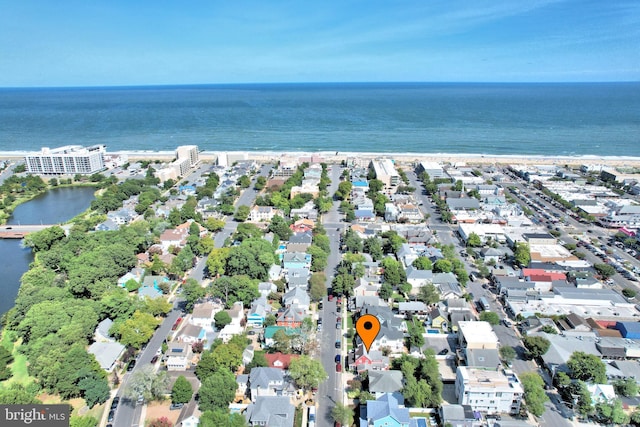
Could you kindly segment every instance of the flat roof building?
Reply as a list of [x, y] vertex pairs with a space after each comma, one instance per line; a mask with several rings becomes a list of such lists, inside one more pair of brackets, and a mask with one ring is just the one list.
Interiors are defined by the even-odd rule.
[[106, 148], [105, 145], [94, 145], [86, 148], [78, 145], [70, 145], [52, 149], [45, 147], [42, 148], [40, 153], [27, 155], [25, 157], [25, 163], [27, 172], [34, 174], [44, 175], [53, 174], [57, 175], [62, 174], [92, 174], [101, 171], [105, 169], [104, 156]]
[[455, 392], [459, 405], [470, 405], [473, 410], [483, 412], [487, 414], [506, 413], [514, 414], [519, 412], [523, 393], [523, 389], [516, 375], [511, 370], [491, 370], [471, 368], [459, 366], [456, 373]]
[[371, 166], [375, 173], [376, 178], [384, 183], [386, 189], [397, 186], [400, 182], [400, 176], [396, 170], [393, 162], [389, 159], [383, 159], [381, 160], [371, 160]]
[[460, 346], [469, 349], [498, 349], [498, 338], [490, 324], [485, 321], [459, 321], [458, 337]]

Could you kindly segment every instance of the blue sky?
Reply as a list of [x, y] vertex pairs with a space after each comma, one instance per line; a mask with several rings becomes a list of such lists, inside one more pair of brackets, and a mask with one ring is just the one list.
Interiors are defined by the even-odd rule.
[[80, 86], [273, 82], [365, 82], [388, 81], [465, 82], [640, 81], [640, 2], [634, 0], [389, 0], [254, 1], [96, 0], [0, 0], [0, 87], [31, 86]]

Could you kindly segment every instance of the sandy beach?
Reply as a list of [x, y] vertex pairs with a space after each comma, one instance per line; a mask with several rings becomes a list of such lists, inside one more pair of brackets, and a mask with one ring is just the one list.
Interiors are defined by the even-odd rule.
[[[495, 155], [436, 153], [383, 153], [361, 152], [321, 152], [289, 152], [285, 153], [266, 151], [258, 152], [248, 151], [200, 151], [200, 158], [205, 161], [213, 161], [223, 153], [239, 156], [246, 155], [248, 159], [259, 161], [272, 161], [314, 156], [319, 157], [325, 162], [336, 163], [355, 157], [363, 159], [390, 158], [400, 163], [415, 163], [425, 161], [432, 161], [447, 164], [499, 164], [503, 165], [512, 164], [537, 165], [562, 165], [579, 166], [585, 164], [594, 164], [615, 167], [640, 167], [640, 157], [607, 156], [603, 157], [590, 155], [586, 156], [549, 156]], [[108, 156], [126, 154], [130, 160], [156, 160], [169, 161], [175, 157], [175, 153], [171, 151], [121, 151], [107, 152]], [[27, 154], [39, 153], [37, 151], [1, 151], [0, 159], [20, 160]]]

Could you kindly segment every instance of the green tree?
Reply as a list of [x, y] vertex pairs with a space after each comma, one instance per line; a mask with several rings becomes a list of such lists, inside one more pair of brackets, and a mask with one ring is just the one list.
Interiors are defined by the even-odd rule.
[[204, 227], [209, 231], [212, 232], [216, 232], [222, 230], [226, 224], [224, 220], [212, 217], [208, 217], [204, 223]]
[[587, 416], [593, 411], [591, 395], [586, 385], [583, 381], [578, 381], [574, 383], [573, 382], [571, 394], [577, 396], [577, 412], [583, 416]]
[[419, 288], [418, 293], [417, 299], [427, 304], [432, 304], [437, 303], [440, 299], [440, 294], [436, 287], [433, 284], [429, 283]]
[[548, 401], [549, 399], [544, 390], [544, 380], [536, 373], [520, 373], [520, 378], [524, 391], [524, 398], [526, 402], [527, 408], [534, 416], [541, 416], [545, 411], [544, 403]]
[[338, 188], [335, 194], [335, 197], [340, 200], [346, 200], [349, 198], [352, 188], [352, 183], [349, 181], [343, 181], [338, 184]]
[[384, 254], [381, 239], [375, 236], [371, 236], [364, 240], [363, 245], [363, 251], [370, 254], [373, 260], [377, 261], [383, 258]]
[[626, 297], [629, 298], [633, 298], [636, 296], [637, 292], [637, 291], [631, 288], [626, 288], [622, 290], [622, 294]]
[[289, 225], [280, 215], [275, 215], [271, 220], [268, 229], [271, 233], [272, 232], [277, 235], [280, 240], [287, 241], [291, 237], [293, 233], [291, 229], [290, 230]]
[[8, 365], [13, 362], [13, 357], [10, 351], [9, 351], [4, 347], [0, 345], [0, 381], [3, 381], [11, 377], [12, 372]]
[[356, 232], [352, 231], [351, 229], [347, 229], [343, 238], [343, 243], [346, 251], [356, 253], [362, 252], [363, 246], [363, 242]]
[[634, 378], [627, 378], [625, 379], [621, 379], [613, 382], [614, 387], [617, 395], [621, 395], [627, 397], [633, 397], [638, 395], [638, 386]]
[[431, 260], [427, 257], [423, 256], [420, 256], [413, 261], [412, 264], [413, 267], [419, 270], [432, 270], [433, 268], [433, 264]]
[[78, 386], [88, 406], [91, 408], [97, 404], [101, 404], [107, 401], [110, 396], [110, 388], [105, 378], [99, 376], [93, 372], [91, 372], [79, 380]]
[[276, 261], [274, 249], [271, 243], [261, 238], [251, 238], [245, 240], [238, 246], [232, 247], [229, 253], [226, 264], [226, 274], [233, 275], [246, 275], [253, 279], [268, 280], [268, 272], [271, 267]]
[[381, 261], [381, 265], [384, 270], [383, 276], [385, 281], [393, 286], [396, 286], [406, 281], [406, 275], [403, 268], [399, 261], [396, 260], [391, 257], [386, 257]]
[[348, 406], [344, 405], [340, 402], [337, 402], [331, 411], [331, 418], [336, 422], [342, 425], [347, 426], [352, 426], [354, 419], [354, 413], [353, 409]]
[[492, 325], [497, 325], [500, 323], [500, 319], [497, 313], [489, 311], [482, 311], [484, 312], [480, 313], [480, 318], [479, 316], [480, 321], [485, 321], [491, 324]]
[[318, 387], [320, 383], [326, 379], [327, 374], [319, 360], [315, 360], [306, 355], [302, 355], [299, 357], [291, 360], [289, 367], [289, 373], [292, 379], [296, 382], [297, 386], [305, 390], [313, 389]]
[[234, 375], [228, 370], [219, 370], [204, 379], [199, 390], [199, 407], [201, 411], [216, 410], [216, 409], [227, 410], [229, 403], [233, 400], [237, 386]]
[[499, 350], [500, 357], [504, 360], [510, 363], [516, 356], [516, 352], [514, 348], [510, 346], [501, 346]]
[[287, 334], [284, 330], [279, 330], [274, 333], [273, 338], [273, 342], [272, 347], [275, 352], [280, 352], [286, 354], [291, 353], [292, 347], [292, 337]]
[[238, 185], [242, 188], [247, 188], [251, 185], [251, 181], [249, 177], [247, 175], [243, 175], [241, 176], [240, 176], [237, 182], [237, 186]]
[[35, 393], [31, 392], [23, 385], [19, 383], [13, 383], [4, 388], [0, 388], [0, 404], [5, 405], [9, 405], [18, 404], [22, 405], [35, 404], [41, 404], [42, 402], [35, 397]]
[[191, 383], [187, 380], [185, 376], [180, 375], [176, 380], [172, 388], [171, 393], [171, 399], [172, 403], [176, 404], [185, 403], [189, 402], [193, 394], [193, 389]]
[[69, 426], [72, 427], [96, 427], [99, 421], [95, 418], [89, 415], [84, 416], [71, 416]]
[[313, 244], [307, 248], [306, 253], [312, 255], [311, 262], [311, 272], [319, 272], [324, 270], [327, 266], [328, 255], [323, 249]]
[[230, 252], [230, 248], [216, 248], [211, 251], [208, 257], [206, 263], [209, 274], [216, 277], [225, 274], [226, 264]]
[[196, 302], [206, 296], [206, 289], [202, 287], [200, 283], [196, 280], [192, 278], [188, 278], [182, 287], [183, 293], [183, 297], [185, 301], [185, 310], [190, 313], [191, 313]]
[[217, 409], [212, 411], [210, 410], [203, 412], [200, 418], [199, 427], [217, 427], [221, 426], [232, 427], [246, 427], [247, 425], [245, 418], [240, 414], [236, 413], [230, 414], [228, 408], [227, 410], [221, 409]]
[[257, 282], [245, 275], [238, 275], [236, 276], [223, 276], [214, 281], [211, 285], [211, 292], [213, 296], [219, 297], [225, 301], [227, 308], [231, 308], [234, 302], [238, 301], [242, 301], [244, 306], [249, 306], [253, 300], [257, 298], [261, 294], [259, 294]]
[[477, 234], [473, 232], [469, 234], [466, 245], [467, 244], [468, 247], [478, 247], [482, 246], [482, 241], [478, 234]]
[[309, 291], [312, 301], [320, 301], [327, 293], [326, 284], [326, 275], [322, 272], [316, 272], [311, 275], [309, 282]]
[[514, 252], [514, 258], [517, 264], [523, 267], [528, 266], [531, 260], [529, 245], [525, 243], [521, 242], [516, 242]]
[[575, 351], [569, 358], [567, 365], [570, 371], [570, 378], [577, 379], [584, 381], [592, 381], [595, 383], [601, 384], [606, 383], [606, 366], [599, 357], [594, 355], [585, 353], [580, 351]]
[[48, 250], [57, 242], [61, 241], [65, 236], [65, 230], [58, 226], [53, 226], [37, 232], [28, 234], [24, 239], [25, 246], [32, 248], [34, 252], [39, 252]]
[[630, 421], [630, 417], [625, 413], [620, 400], [618, 398], [612, 402], [598, 402], [595, 406], [596, 417], [603, 424], [625, 425]]
[[596, 263], [598, 264], [594, 264], [594, 268], [602, 278], [607, 279], [608, 279], [614, 275], [615, 275], [616, 271], [614, 267], [608, 264], [602, 263]]
[[216, 313], [214, 316], [215, 325], [219, 330], [223, 328], [227, 325], [231, 323], [232, 320], [230, 316], [227, 312], [223, 310]]
[[247, 220], [249, 216], [250, 212], [250, 207], [246, 205], [239, 205], [234, 215], [234, 220], [238, 221], [239, 222], [243, 222]]
[[119, 341], [126, 346], [131, 346], [137, 349], [141, 348], [143, 344], [147, 343], [152, 336], [156, 328], [160, 323], [160, 321], [150, 314], [139, 311], [135, 311], [130, 319], [128, 319], [118, 325], [114, 323], [115, 332], [119, 337]]
[[541, 356], [547, 352], [550, 346], [550, 342], [546, 338], [538, 336], [525, 336], [523, 339], [523, 343], [527, 349], [528, 355], [532, 358], [537, 358]]
[[448, 273], [453, 271], [453, 266], [450, 260], [446, 259], [438, 259], [433, 265], [433, 271], [437, 273]]
[[124, 396], [136, 402], [139, 396], [143, 397], [146, 402], [162, 398], [168, 392], [169, 378], [166, 371], [156, 373], [152, 365], [147, 365], [135, 370], [129, 379], [123, 393]]

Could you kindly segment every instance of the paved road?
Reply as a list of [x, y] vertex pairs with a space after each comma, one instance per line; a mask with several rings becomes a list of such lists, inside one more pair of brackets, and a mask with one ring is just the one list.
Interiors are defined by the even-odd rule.
[[[328, 379], [319, 386], [317, 397], [318, 404], [317, 421], [316, 426], [321, 427], [333, 427], [333, 422], [330, 413], [335, 404], [343, 401], [344, 387], [342, 383], [342, 374], [336, 372], [335, 356], [340, 353], [343, 360], [346, 353], [346, 342], [343, 338], [343, 329], [336, 329], [336, 301], [330, 301], [325, 297], [323, 301], [323, 309], [320, 316], [323, 320], [323, 331], [319, 334], [320, 350], [320, 360], [328, 375]], [[321, 217], [330, 242], [330, 252], [325, 270], [327, 277], [327, 288], [330, 288], [335, 269], [341, 260], [340, 247], [340, 236], [346, 225], [341, 221], [342, 215], [338, 212], [339, 202], [335, 200], [332, 209]], [[331, 165], [329, 173], [331, 183], [327, 190], [332, 196], [337, 189], [342, 169], [336, 165]], [[342, 340], [342, 347], [339, 351], [335, 347], [336, 340]]]

